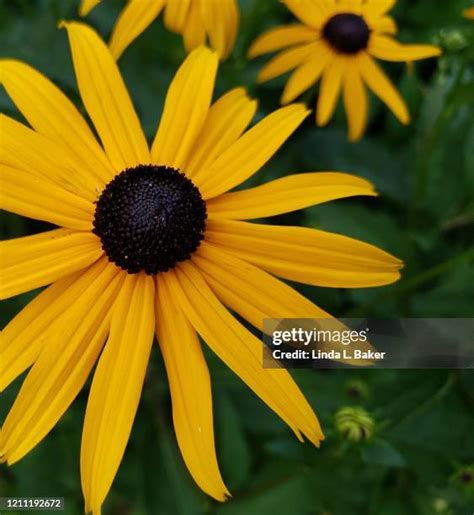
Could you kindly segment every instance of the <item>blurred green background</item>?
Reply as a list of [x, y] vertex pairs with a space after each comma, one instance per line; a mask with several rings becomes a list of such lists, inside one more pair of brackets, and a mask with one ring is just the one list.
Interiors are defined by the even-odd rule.
[[[124, 460], [104, 508], [106, 514], [326, 515], [473, 514], [474, 508], [474, 374], [470, 371], [425, 371], [369, 370], [297, 371], [294, 375], [321, 419], [327, 438], [320, 449], [298, 443], [288, 428], [209, 352], [208, 357], [212, 374], [218, 451], [222, 472], [234, 498], [221, 505], [201, 493], [192, 481], [180, 457], [171, 425], [169, 393], [161, 356], [154, 349], [141, 404]], [[339, 232], [380, 245], [406, 261], [403, 280], [387, 288], [350, 291], [297, 286], [303, 293], [336, 316], [415, 317], [472, 317], [474, 309], [473, 225], [474, 216], [474, 21], [463, 20], [460, 12], [469, 4], [464, 0], [399, 0], [393, 14], [399, 25], [402, 42], [435, 42], [444, 48], [443, 58], [417, 63], [412, 71], [400, 63], [383, 65], [409, 102], [414, 123], [403, 128], [380, 102], [372, 100], [369, 130], [360, 144], [346, 143], [344, 111], [340, 108], [334, 120], [325, 130], [314, 127], [312, 116], [252, 182], [259, 183], [290, 173], [323, 170], [354, 172], [375, 182], [380, 198], [344, 200], [276, 218], [274, 222], [316, 227]], [[76, 18], [76, 0], [0, 0], [1, 55], [23, 59], [45, 73], [79, 104], [65, 32], [56, 29], [58, 20]], [[66, 501], [66, 514], [80, 514], [83, 509], [79, 475], [79, 445], [87, 394], [86, 388], [52, 433], [15, 467], [0, 467], [0, 496], [63, 496]], [[160, 18], [128, 50], [119, 63], [149, 138], [154, 134], [167, 86], [184, 55], [180, 37], [165, 31]], [[276, 109], [284, 78], [256, 87], [255, 77], [266, 58], [248, 62], [244, 55], [252, 39], [266, 28], [292, 20], [287, 10], [277, 0], [240, 0], [241, 26], [233, 57], [221, 66], [217, 84], [217, 94], [242, 84], [260, 101], [258, 118]], [[344, 406], [362, 406], [376, 422], [373, 436], [351, 443], [335, 430], [335, 413]], [[47, 228], [45, 224], [2, 213], [2, 239], [31, 234]], [[123, 1], [106, 1], [87, 19], [107, 37]], [[1, 314], [3, 326], [35, 293], [4, 301]], [[22, 377], [1, 396], [0, 417], [2, 421], [21, 383]], [[0, 97], [0, 110], [22, 119], [2, 90]], [[313, 105], [317, 94], [314, 89], [303, 98]]]

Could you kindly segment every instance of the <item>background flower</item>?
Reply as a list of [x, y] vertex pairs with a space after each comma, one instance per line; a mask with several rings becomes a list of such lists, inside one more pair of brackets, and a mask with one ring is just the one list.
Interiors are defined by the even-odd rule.
[[[225, 505], [212, 501], [195, 486], [184, 465], [175, 441], [165, 370], [157, 349], [153, 349], [145, 391], [124, 460], [104, 510], [104, 514], [164, 514], [261, 515], [307, 513], [343, 515], [356, 511], [384, 515], [403, 513], [430, 514], [439, 498], [454, 513], [469, 513], [473, 503], [457, 473], [473, 464], [474, 454], [472, 427], [473, 378], [471, 372], [427, 371], [295, 371], [293, 375], [317, 410], [327, 438], [320, 449], [300, 445], [287, 430], [212, 353], [206, 353], [213, 383], [216, 443], [223, 477], [234, 496]], [[361, 143], [347, 144], [344, 112], [338, 107], [332, 125], [319, 130], [309, 118], [251, 183], [256, 186], [294, 171], [314, 171], [314, 167], [354, 172], [374, 182], [383, 201], [366, 198], [349, 199], [277, 217], [276, 223], [308, 226], [342, 233], [374, 243], [398, 255], [406, 264], [402, 281], [384, 289], [350, 290], [298, 287], [299, 291], [331, 312], [346, 315], [384, 317], [472, 316], [472, 210], [474, 107], [472, 103], [474, 42], [471, 24], [459, 15], [471, 1], [399, 0], [393, 14], [400, 27], [401, 41], [429, 41], [444, 28], [462, 30], [468, 44], [460, 50], [445, 51], [438, 68], [428, 61], [419, 63], [416, 74], [406, 74], [403, 66], [388, 66], [389, 75], [411, 108], [412, 124], [401, 126], [379, 101], [371, 105], [367, 132]], [[42, 70], [76, 101], [77, 93], [65, 32], [55, 29], [58, 19], [77, 17], [77, 0], [33, 0], [26, 2], [3, 2], [0, 6], [2, 56], [16, 55]], [[77, 461], [87, 394], [86, 389], [49, 437], [14, 468], [0, 468], [0, 492], [1, 496], [60, 494], [67, 499], [65, 515], [82, 513], [83, 505]], [[120, 64], [148, 138], [154, 135], [168, 85], [184, 56], [182, 41], [156, 22], [123, 54]], [[254, 87], [262, 63], [245, 61], [245, 50], [262, 31], [294, 20], [280, 2], [241, 0], [241, 27], [235, 51], [220, 69], [217, 95], [241, 85], [260, 100], [257, 119], [275, 110], [285, 81], [279, 79]], [[349, 405], [361, 406], [377, 418], [376, 438], [346, 447], [331, 430], [338, 408]], [[49, 225], [2, 212], [0, 223], [3, 239], [49, 230]], [[103, 34], [109, 34], [124, 2], [109, 0], [93, 11], [88, 19]], [[33, 297], [26, 294], [2, 303], [0, 316], [4, 325]], [[0, 417], [3, 421], [21, 383], [21, 379], [0, 397]], [[11, 117], [18, 112], [1, 91], [0, 109]], [[356, 379], [365, 385], [363, 397], [353, 392], [352, 380]], [[314, 91], [301, 98], [314, 105]]]
[[474, 6], [468, 8], [463, 11], [464, 16], [469, 19], [474, 19]]
[[388, 15], [395, 2], [375, 0], [285, 0], [285, 4], [298, 19], [299, 23], [273, 28], [260, 36], [252, 43], [248, 53], [251, 58], [270, 52], [283, 50], [263, 67], [257, 78], [258, 82], [264, 82], [293, 70], [281, 98], [281, 104], [288, 104], [321, 79], [318, 101], [316, 107], [316, 123], [321, 126], [326, 125], [334, 113], [339, 96], [342, 95], [349, 125], [349, 139], [354, 142], [362, 137], [367, 123], [368, 100], [366, 88], [374, 92], [392, 111], [402, 123], [407, 124], [410, 118], [406, 105], [396, 89], [374, 59], [408, 62], [440, 55], [440, 49], [432, 45], [401, 45], [393, 37], [398, 31], [395, 21]]
[[[208, 43], [219, 55], [222, 59], [226, 59], [232, 51], [237, 34], [239, 21], [239, 12], [237, 0], [127, 0], [126, 5], [121, 12], [114, 27], [111, 37], [110, 44], [111, 51], [115, 58], [119, 58], [126, 48], [136, 38], [164, 11], [164, 25], [171, 31], [182, 35], [185, 48], [188, 52], [200, 45]], [[81, 16], [85, 16], [102, 0], [82, 0], [79, 11]]]

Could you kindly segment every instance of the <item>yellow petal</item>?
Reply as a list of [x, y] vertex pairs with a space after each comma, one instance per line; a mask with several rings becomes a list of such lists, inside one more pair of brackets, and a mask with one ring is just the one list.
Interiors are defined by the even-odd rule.
[[[257, 267], [239, 259], [211, 244], [204, 242], [193, 256], [192, 261], [199, 269], [213, 291], [223, 303], [257, 328], [270, 334], [277, 326], [281, 326], [281, 318], [292, 318], [300, 319], [299, 323], [310, 331], [314, 330], [316, 324], [322, 330], [341, 331], [346, 331], [348, 328], [281, 281]], [[342, 353], [346, 347], [341, 343], [333, 342], [326, 342], [324, 340], [308, 346], [308, 350], [317, 349], [325, 351], [335, 350]], [[363, 351], [376, 350], [366, 341], [353, 342], [353, 348]], [[348, 364], [365, 366], [374, 364], [368, 360], [363, 363], [356, 363], [350, 358], [343, 358], [336, 360]], [[269, 319], [274, 319], [273, 328]]]
[[61, 320], [54, 333], [50, 332], [39, 357], [28, 374], [2, 428], [0, 436], [0, 451], [9, 464], [18, 461], [43, 439], [54, 426], [68, 408], [83, 386], [99, 355], [109, 330], [109, 313], [123, 275], [115, 266], [109, 266], [94, 282], [87, 285], [75, 302], [73, 307]]
[[74, 162], [76, 169], [85, 168], [89, 174], [95, 175], [104, 182], [108, 182], [113, 175], [113, 170], [104, 153], [84, 119], [72, 102], [46, 77], [25, 63], [12, 60], [0, 60], [0, 81], [12, 100], [30, 124], [36, 131], [63, 146]]
[[369, 182], [352, 175], [334, 172], [318, 172], [293, 175], [272, 181], [254, 188], [228, 193], [212, 199], [207, 202], [208, 212], [211, 218], [249, 219], [267, 217], [289, 212], [336, 199], [362, 195], [376, 196], [373, 186]]
[[219, 246], [236, 256], [260, 267], [269, 272], [287, 279], [318, 286], [342, 288], [372, 287], [392, 283], [400, 277], [399, 270], [402, 265], [398, 259], [372, 245], [337, 234], [301, 227], [274, 226], [234, 221], [209, 219], [206, 232], [206, 241]]
[[397, 0], [368, 0], [363, 6], [362, 13], [369, 18], [372, 19], [383, 16], [391, 10], [395, 4]]
[[197, 331], [219, 358], [245, 382], [272, 410], [286, 422], [301, 440], [301, 432], [317, 446], [323, 437], [317, 418], [307, 401], [286, 370], [263, 368], [262, 362], [263, 350], [263, 343], [242, 326], [224, 307], [215, 296], [196, 267], [189, 260], [163, 275], [163, 279], [172, 295], [176, 296], [177, 301], [185, 314]]
[[238, 30], [239, 16], [238, 6], [236, 0], [205, 0], [198, 3], [201, 9], [202, 20], [209, 38], [211, 47], [224, 59], [228, 57], [234, 45]]
[[75, 22], [62, 23], [68, 34], [76, 77], [82, 100], [89, 115], [96, 128], [105, 150], [114, 168], [117, 172], [129, 167], [151, 162], [147, 143], [138, 118], [119, 70], [108, 48], [93, 29], [84, 24]]
[[318, 37], [317, 32], [301, 24], [293, 24], [289, 25], [279, 26], [268, 30], [257, 38], [255, 40], [250, 47], [247, 55], [249, 59], [271, 52], [279, 50], [283, 48], [299, 44], [314, 42]]
[[114, 27], [109, 44], [111, 52], [114, 58], [118, 60], [124, 51], [159, 15], [165, 3], [165, 0], [130, 0], [120, 14]]
[[208, 199], [219, 195], [229, 190], [244, 181], [260, 169], [276, 152], [309, 114], [309, 112], [303, 104], [293, 104], [277, 110], [267, 116], [244, 134], [215, 160], [209, 168], [207, 174], [199, 184], [203, 198]]
[[0, 391], [7, 387], [14, 379], [30, 366], [37, 358], [44, 346], [44, 342], [56, 332], [62, 316], [72, 309], [76, 300], [89, 284], [95, 282], [107, 266], [108, 260], [103, 257], [83, 272], [74, 274], [55, 283], [41, 293], [32, 301], [3, 329], [0, 350], [0, 363], [3, 367], [0, 374]]
[[360, 15], [362, 11], [363, 0], [337, 0], [335, 13], [354, 13]]
[[282, 0], [283, 2], [300, 21], [309, 26], [317, 29], [320, 28], [327, 18], [336, 8], [336, 3], [332, 0]]
[[285, 87], [281, 100], [281, 104], [286, 104], [292, 101], [318, 81], [329, 60], [333, 54], [327, 45], [320, 43], [315, 55], [299, 66], [291, 75]]
[[211, 102], [218, 63], [217, 55], [204, 47], [200, 47], [192, 52], [182, 64], [169, 87], [162, 116], [152, 149], [153, 162], [181, 169], [186, 161], [190, 151], [205, 122]]
[[369, 42], [368, 50], [371, 55], [377, 58], [388, 61], [397, 61], [402, 62], [407, 61], [413, 61], [438, 56], [442, 53], [440, 48], [432, 45], [404, 45], [389, 37], [382, 35], [372, 35]]
[[185, 23], [189, 10], [191, 0], [166, 0], [166, 6], [164, 16], [164, 22], [166, 27], [170, 30], [177, 33], [181, 33], [183, 31]]
[[470, 7], [470, 8], [464, 10], [463, 12], [463, 16], [469, 19], [474, 19], [474, 7]]
[[21, 170], [0, 164], [0, 208], [24, 216], [49, 222], [57, 225], [79, 230], [91, 230], [92, 222], [94, 215], [94, 204], [63, 189], [53, 183]]
[[283, 74], [297, 67], [318, 51], [319, 45], [316, 41], [316, 43], [308, 43], [301, 45], [295, 46], [281, 52], [274, 57], [262, 68], [257, 77], [257, 82], [260, 83], [265, 82]]
[[81, 448], [81, 475], [86, 511], [100, 512], [100, 508], [110, 488], [126, 447], [140, 398], [154, 334], [154, 282], [152, 278], [141, 273], [136, 275], [127, 275], [113, 309], [111, 319], [110, 335], [99, 360], [91, 386], [85, 417]]
[[[43, 291], [25, 306], [7, 325], [2, 331], [0, 342], [0, 392], [4, 390], [8, 385], [35, 361], [42, 347], [42, 331], [64, 311], [63, 305], [51, 315], [51, 305], [55, 304], [58, 308], [56, 301], [81, 274], [76, 273], [58, 281]], [[49, 312], [50, 316], [46, 323], [42, 323]], [[28, 336], [34, 331], [34, 337]]]
[[105, 183], [87, 169], [83, 167], [77, 168], [75, 161], [70, 159], [70, 155], [62, 146], [19, 122], [0, 113], [0, 129], [1, 133], [0, 144], [0, 159], [1, 163], [26, 171], [44, 179], [49, 180], [72, 193], [91, 201], [95, 200], [99, 191], [101, 191]]
[[366, 128], [368, 116], [368, 98], [366, 89], [359, 71], [356, 67], [350, 66], [344, 71], [343, 86], [343, 96], [349, 127], [349, 140], [354, 142], [361, 138]]
[[366, 84], [392, 111], [402, 124], [407, 124], [411, 121], [407, 106], [395, 87], [378, 65], [367, 53], [362, 53], [358, 56], [359, 68], [360, 72]]
[[203, 20], [202, 19], [200, 7], [197, 1], [191, 3], [183, 31], [183, 39], [185, 48], [188, 53], [199, 46], [206, 43], [206, 32]]
[[77, 232], [65, 229], [58, 229], [35, 236], [29, 236], [0, 242], [1, 265], [0, 276], [0, 298], [4, 299], [51, 283], [68, 275], [83, 269], [95, 262], [103, 253], [99, 239], [91, 233], [85, 232]]
[[371, 27], [375, 33], [388, 34], [394, 35], [397, 34], [398, 30], [396, 23], [390, 16], [382, 16], [371, 21]]
[[238, 258], [216, 246], [204, 241], [192, 258], [192, 262], [200, 269], [209, 285], [222, 302], [257, 328], [263, 331], [263, 320], [267, 318], [325, 318], [331, 316], [323, 310], [319, 308], [286, 284], [259, 268]]
[[157, 278], [156, 329], [157, 336], [165, 364], [172, 397], [173, 419], [177, 440], [184, 460], [191, 475], [201, 489], [217, 500], [224, 501], [229, 493], [222, 479], [217, 462], [214, 439], [211, 384], [208, 368], [196, 333], [174, 300], [160, 274]]
[[208, 175], [209, 169], [214, 160], [240, 137], [251, 121], [255, 114], [257, 107], [257, 102], [249, 98], [243, 88], [236, 88], [223, 95], [211, 106], [205, 122], [192, 150], [189, 155], [189, 159], [184, 169], [197, 185]]
[[332, 60], [326, 67], [323, 74], [317, 108], [317, 122], [319, 126], [323, 126], [327, 124], [334, 113], [341, 88], [343, 75], [345, 68], [351, 63], [347, 63], [345, 57], [339, 56]]
[[88, 15], [101, 1], [102, 0], [81, 0], [79, 11], [79, 16], [84, 17]]

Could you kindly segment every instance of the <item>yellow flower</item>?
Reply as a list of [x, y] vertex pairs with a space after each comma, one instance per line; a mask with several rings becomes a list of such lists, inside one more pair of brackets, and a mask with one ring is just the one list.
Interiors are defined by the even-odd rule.
[[463, 13], [464, 17], [470, 19], [474, 19], [474, 6], [469, 8], [468, 8], [463, 11]]
[[271, 226], [244, 221], [279, 214], [331, 200], [358, 195], [376, 195], [371, 184], [354, 176], [332, 172], [299, 174], [240, 191], [227, 192], [257, 172], [309, 114], [299, 103], [278, 109], [247, 130], [257, 106], [241, 88], [233, 89], [212, 103], [218, 56], [204, 46], [193, 51], [181, 65], [169, 88], [154, 142], [149, 146], [114, 58], [97, 33], [82, 23], [63, 23], [67, 30], [81, 99], [99, 137], [101, 145], [77, 109], [54, 84], [27, 64], [13, 60], [0, 60], [1, 79], [4, 88], [32, 128], [2, 114], [0, 207], [10, 212], [51, 223], [61, 227], [44, 233], [1, 242], [0, 298], [6, 298], [50, 284], [6, 326], [2, 334], [0, 353], [0, 392], [26, 369], [31, 368], [0, 432], [0, 455], [10, 465], [23, 457], [48, 434], [76, 397], [97, 362], [86, 410], [81, 449], [81, 476], [87, 511], [99, 512], [122, 459], [138, 405], [153, 339], [156, 334], [166, 367], [172, 396], [174, 426], [183, 458], [197, 484], [209, 495], [221, 501], [229, 495], [220, 474], [214, 446], [211, 387], [208, 370], [197, 335], [303, 440], [303, 435], [317, 446], [323, 437], [316, 415], [286, 370], [262, 368], [262, 343], [231, 314], [229, 308], [261, 330], [264, 317], [330, 317], [275, 276], [314, 285], [333, 287], [369, 287], [391, 283], [399, 278], [400, 261], [371, 245], [336, 234], [300, 227]]
[[349, 128], [349, 140], [354, 141], [360, 139], [365, 130], [368, 114], [368, 100], [365, 86], [371, 89], [393, 112], [402, 123], [408, 124], [410, 117], [405, 103], [396, 89], [373, 58], [391, 61], [411, 61], [440, 55], [440, 49], [430, 45], [402, 45], [390, 36], [397, 33], [395, 22], [387, 14], [396, 0], [283, 0], [286, 5], [302, 23], [273, 28], [256, 39], [249, 49], [249, 58], [284, 49], [263, 68], [258, 76], [258, 82], [264, 82], [290, 71], [294, 70], [287, 83], [281, 98], [282, 105], [291, 102], [321, 78], [320, 94], [316, 112], [316, 121], [319, 126], [325, 126], [333, 115], [339, 95], [342, 90]]
[[[110, 50], [117, 60], [124, 51], [159, 15], [164, 8], [164, 25], [172, 32], [182, 34], [185, 48], [187, 52], [205, 43], [208, 38], [211, 48], [217, 52], [221, 59], [226, 59], [230, 54], [234, 46], [239, 24], [239, 13], [237, 0], [128, 0], [127, 4], [121, 13], [114, 27], [110, 41]], [[82, 0], [79, 11], [81, 16], [85, 16], [102, 0]]]

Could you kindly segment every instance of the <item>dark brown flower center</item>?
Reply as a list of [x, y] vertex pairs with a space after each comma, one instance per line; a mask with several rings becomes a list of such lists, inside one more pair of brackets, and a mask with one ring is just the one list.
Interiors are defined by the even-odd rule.
[[338, 52], [346, 54], [354, 54], [366, 48], [370, 37], [370, 30], [364, 18], [358, 15], [351, 13], [341, 13], [330, 18], [323, 28], [322, 34], [328, 43]]
[[165, 166], [141, 165], [123, 171], [106, 186], [96, 204], [93, 232], [101, 239], [103, 249], [111, 262], [131, 274], [143, 271], [150, 275], [169, 270], [177, 263], [188, 259], [199, 246], [204, 236], [207, 215], [206, 206], [197, 187], [183, 174], [177, 170]]

